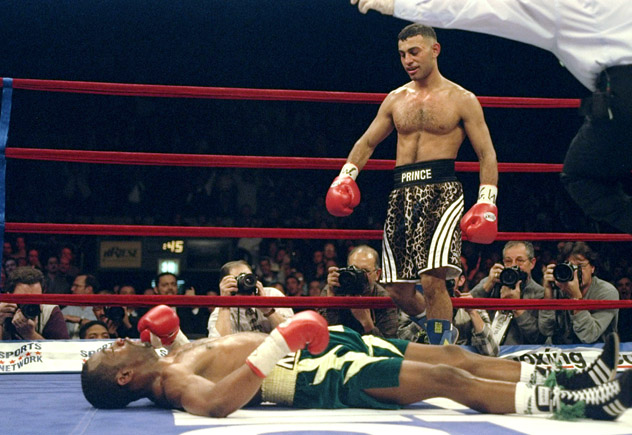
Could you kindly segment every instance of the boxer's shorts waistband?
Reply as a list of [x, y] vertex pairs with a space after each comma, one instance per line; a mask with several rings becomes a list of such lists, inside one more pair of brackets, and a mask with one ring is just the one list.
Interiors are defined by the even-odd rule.
[[438, 160], [422, 162], [395, 167], [394, 172], [394, 188], [397, 188], [410, 185], [428, 184], [453, 181], [457, 181], [455, 173], [455, 161], [451, 159]]

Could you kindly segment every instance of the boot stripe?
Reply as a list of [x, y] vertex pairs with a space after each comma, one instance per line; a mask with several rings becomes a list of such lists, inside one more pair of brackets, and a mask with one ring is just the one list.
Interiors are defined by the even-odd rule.
[[605, 412], [612, 416], [617, 416], [623, 413], [626, 409], [620, 402], [618, 399], [603, 407]]
[[595, 365], [589, 369], [589, 375], [596, 385], [600, 385], [608, 381], [610, 377], [610, 370], [604, 362], [600, 359], [600, 360], [596, 361]]

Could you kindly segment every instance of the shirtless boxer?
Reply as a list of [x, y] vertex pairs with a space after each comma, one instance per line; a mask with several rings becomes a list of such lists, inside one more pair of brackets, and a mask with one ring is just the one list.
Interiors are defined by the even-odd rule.
[[[328, 211], [335, 216], [348, 216], [361, 199], [355, 179], [376, 148], [393, 130], [397, 129], [397, 144], [394, 189], [391, 193], [384, 228], [382, 259], [384, 281], [393, 301], [414, 320], [425, 327], [432, 344], [452, 342], [457, 338], [451, 332], [452, 304], [445, 286], [446, 279], [457, 277], [461, 270], [461, 229], [466, 240], [478, 243], [492, 243], [497, 235], [497, 212], [496, 203], [498, 174], [496, 155], [480, 104], [474, 94], [443, 77], [439, 71], [437, 61], [441, 48], [431, 27], [414, 24], [406, 27], [399, 34], [398, 48], [402, 64], [412, 81], [389, 93], [382, 103], [374, 120], [352, 149], [343, 168], [330, 187], [326, 200]], [[480, 161], [480, 185], [478, 201], [459, 223], [464, 207], [462, 187], [455, 177], [454, 160], [467, 135]], [[423, 296], [414, 289], [418, 281], [423, 289]], [[423, 311], [427, 309], [427, 324], [423, 325]]]
[[224, 417], [245, 406], [267, 401], [297, 408], [338, 408], [353, 407], [392, 409], [433, 397], [446, 397], [482, 412], [523, 414], [557, 412], [562, 408], [585, 401], [581, 416], [609, 420], [615, 419], [632, 404], [632, 372], [625, 372], [619, 380], [614, 380], [618, 358], [618, 340], [615, 334], [608, 340], [600, 357], [586, 369], [569, 377], [566, 372], [555, 372], [555, 379], [567, 389], [534, 384], [544, 380], [543, 369], [525, 363], [476, 355], [455, 346], [429, 346], [395, 339], [387, 340], [371, 336], [362, 336], [349, 329], [334, 326], [328, 331], [325, 319], [313, 311], [301, 312], [277, 327], [270, 335], [253, 332], [244, 332], [213, 339], [203, 339], [177, 347], [180, 336], [177, 316], [168, 306], [158, 306], [149, 311], [139, 323], [143, 339], [160, 341], [168, 346], [175, 342], [176, 346], [168, 356], [160, 357], [149, 344], [119, 339], [109, 348], [96, 353], [84, 365], [81, 378], [84, 395], [97, 408], [122, 408], [132, 401], [145, 397], [164, 407], [183, 409], [190, 413], [203, 416]]
[[[606, 222], [622, 231], [632, 234], [632, 200], [626, 187], [632, 170], [632, 131], [629, 127], [632, 123], [632, 45], [629, 38], [632, 33], [632, 11], [629, 0], [485, 0], [473, 1], [451, 0], [350, 0], [363, 14], [371, 9], [403, 19], [441, 28], [463, 30], [493, 35], [529, 44], [550, 52], [558, 58], [561, 65], [593, 94], [582, 100], [581, 111], [584, 121], [568, 148], [561, 177], [564, 186], [575, 202], [593, 219]], [[552, 75], [545, 80], [554, 80]]]

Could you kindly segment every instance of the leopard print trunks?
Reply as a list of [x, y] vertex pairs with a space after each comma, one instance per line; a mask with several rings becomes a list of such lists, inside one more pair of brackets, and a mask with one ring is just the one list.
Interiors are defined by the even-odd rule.
[[395, 167], [394, 174], [395, 179], [394, 188], [390, 194], [384, 230], [382, 252], [383, 279], [385, 283], [402, 282], [418, 282], [420, 274], [443, 266], [454, 270], [454, 276], [461, 272], [460, 256], [462, 243], [459, 222], [463, 214], [464, 204], [462, 185], [456, 178], [454, 171], [454, 160], [436, 160]]

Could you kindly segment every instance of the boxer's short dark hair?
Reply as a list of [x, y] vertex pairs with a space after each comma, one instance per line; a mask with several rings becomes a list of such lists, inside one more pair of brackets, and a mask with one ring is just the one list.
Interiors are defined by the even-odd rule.
[[419, 35], [425, 38], [433, 39], [435, 42], [437, 39], [436, 32], [432, 27], [418, 23], [414, 23], [406, 26], [399, 32], [398, 38], [401, 42], [411, 37]]
[[126, 386], [119, 385], [116, 381], [116, 374], [119, 368], [115, 365], [107, 365], [101, 364], [97, 367], [91, 370], [88, 366], [89, 361], [84, 364], [81, 374], [81, 385], [84, 396], [93, 407], [103, 409], [117, 409], [126, 407], [131, 402], [138, 399], [137, 395], [129, 390]]

